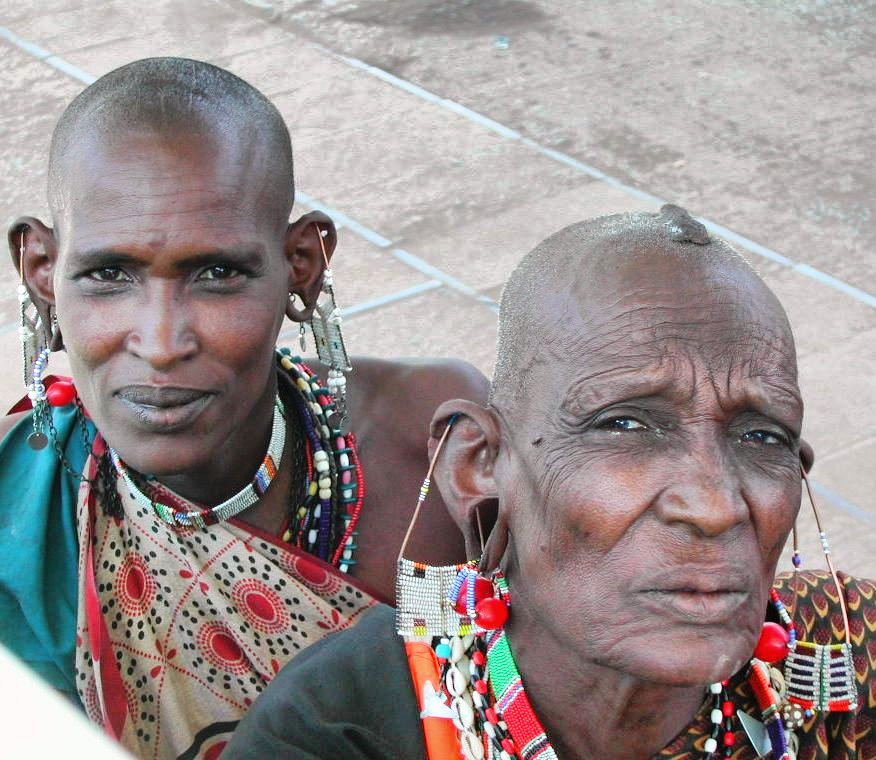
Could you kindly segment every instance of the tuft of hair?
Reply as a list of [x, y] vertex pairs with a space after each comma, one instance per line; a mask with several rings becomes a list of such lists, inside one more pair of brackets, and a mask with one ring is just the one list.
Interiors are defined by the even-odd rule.
[[751, 270], [750, 264], [723, 239], [710, 236], [706, 227], [680, 206], [666, 203], [658, 213], [637, 212], [604, 216], [576, 223], [559, 230], [540, 243], [521, 260], [504, 286], [500, 301], [495, 369], [491, 383], [490, 404], [511, 407], [528, 393], [528, 384], [532, 368], [544, 358], [540, 347], [545, 344], [545, 329], [563, 329], [561, 325], [545, 325], [539, 315], [538, 304], [551, 294], [565, 293], [582, 278], [591, 278], [596, 267], [628, 252], [646, 250], [669, 250], [701, 263], [731, 261]]
[[286, 219], [294, 202], [294, 171], [291, 140], [285, 121], [275, 106], [257, 89], [231, 72], [202, 61], [176, 57], [157, 57], [135, 61], [107, 73], [77, 95], [61, 115], [53, 133], [50, 150], [48, 178], [48, 200], [54, 214], [62, 200], [65, 187], [65, 159], [81, 130], [94, 130], [98, 135], [110, 137], [129, 131], [149, 130], [170, 138], [183, 134], [214, 136], [225, 134], [244, 135], [249, 145], [266, 144], [269, 160], [265, 162], [266, 182], [276, 183], [276, 190], [286, 202]]

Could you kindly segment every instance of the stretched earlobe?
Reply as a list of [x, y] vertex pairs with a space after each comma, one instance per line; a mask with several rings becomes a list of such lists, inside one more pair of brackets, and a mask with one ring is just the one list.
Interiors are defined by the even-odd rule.
[[491, 410], [468, 400], [452, 400], [442, 404], [433, 415], [429, 448], [431, 458], [450, 417], [456, 415], [457, 419], [451, 429], [435, 467], [434, 480], [451, 515], [463, 534], [468, 558], [481, 556], [484, 546], [483, 542], [489, 534], [488, 545], [496, 545], [500, 550], [499, 557], [504, 550], [503, 541], [492, 537], [503, 533], [504, 519], [500, 513], [496, 484], [493, 476], [495, 459], [498, 454], [499, 434], [498, 425]]
[[[322, 287], [323, 274], [329, 265], [337, 244], [337, 233], [333, 221], [322, 212], [316, 211], [304, 215], [286, 228], [285, 254], [290, 265], [289, 300], [285, 314], [296, 323], [310, 320]], [[299, 298], [303, 305], [300, 309], [294, 304], [295, 297]]]
[[34, 217], [20, 217], [8, 229], [8, 244], [13, 263], [38, 313], [44, 330], [46, 342], [51, 351], [63, 349], [63, 342], [58, 329], [54, 309], [54, 268], [57, 262], [57, 246], [53, 230]]
[[815, 458], [814, 451], [810, 444], [804, 440], [801, 440], [799, 447], [799, 455], [802, 469], [804, 473], [809, 473], [813, 467]]

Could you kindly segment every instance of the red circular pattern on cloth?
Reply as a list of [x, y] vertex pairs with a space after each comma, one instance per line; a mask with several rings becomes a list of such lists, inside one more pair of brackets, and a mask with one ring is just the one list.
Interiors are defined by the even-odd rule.
[[150, 610], [155, 594], [155, 583], [151, 573], [142, 557], [135, 553], [129, 553], [123, 560], [116, 575], [115, 589], [117, 598], [122, 609], [128, 616], [142, 616]]
[[103, 725], [103, 717], [97, 692], [96, 680], [93, 672], [89, 677], [82, 701], [86, 714], [91, 722]]
[[303, 558], [291, 552], [287, 552], [280, 557], [280, 563], [310, 589], [321, 595], [333, 595], [341, 589], [343, 583], [336, 575], [328, 571], [315, 562], [311, 561], [307, 558]]
[[208, 622], [200, 628], [197, 634], [197, 644], [200, 651], [207, 661], [216, 667], [234, 674], [240, 674], [247, 673], [250, 669], [249, 661], [232, 635], [223, 624], [216, 622]]
[[236, 582], [232, 590], [232, 598], [237, 608], [250, 625], [263, 633], [279, 633], [287, 629], [290, 623], [290, 617], [285, 605], [277, 593], [266, 584], [256, 579], [247, 579]]

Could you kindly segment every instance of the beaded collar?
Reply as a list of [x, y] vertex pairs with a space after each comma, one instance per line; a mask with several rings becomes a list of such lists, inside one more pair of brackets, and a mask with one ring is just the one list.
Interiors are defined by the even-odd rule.
[[230, 519], [257, 502], [272, 482], [280, 467], [286, 439], [286, 422], [282, 402], [276, 396], [272, 421], [272, 433], [267, 453], [253, 479], [237, 493], [217, 506], [210, 508], [199, 508], [160, 485], [149, 483], [150, 496], [143, 492], [132, 477], [126, 465], [115, 450], [110, 448], [111, 457], [118, 471], [135, 500], [142, 506], [153, 509], [161, 520], [174, 526], [203, 528]]
[[[443, 664], [442, 679], [454, 713], [454, 723], [458, 731], [462, 756], [469, 760], [495, 759], [508, 760], [557, 760], [557, 755], [530, 703], [504, 627], [461, 639], [457, 635], [452, 642], [443, 641], [435, 647], [436, 655]], [[755, 657], [750, 663], [747, 678], [761, 711], [760, 717], [768, 739], [774, 760], [790, 760], [789, 744], [779, 700], [772, 686], [772, 669]], [[704, 760], [715, 760], [720, 757], [729, 758], [735, 750], [736, 736], [733, 727], [735, 707], [728, 694], [728, 681], [711, 684], [708, 689], [711, 700], [710, 720], [711, 730], [703, 745]], [[500, 598], [509, 599], [507, 580], [500, 572], [494, 579]], [[466, 688], [479, 721], [459, 703]], [[467, 638], [469, 646], [467, 654], [463, 643]]]
[[275, 400], [271, 439], [267, 453], [253, 480], [238, 493], [216, 507], [206, 508], [186, 500], [154, 480], [147, 479], [142, 488], [118, 454], [111, 450], [112, 459], [127, 488], [138, 503], [153, 511], [159, 519], [181, 528], [204, 528], [230, 519], [257, 502], [267, 489], [279, 470], [286, 441], [287, 406], [291, 404], [303, 431], [306, 450], [303, 497], [290, 505], [291, 511], [282, 535], [283, 540], [347, 572], [356, 564], [354, 556], [358, 534], [356, 527], [365, 495], [364, 477], [352, 433], [343, 434], [329, 423], [337, 404], [334, 396], [320, 384], [318, 377], [297, 357], [293, 357], [288, 349], [278, 349], [278, 363], [290, 380], [292, 398], [285, 406], [279, 396]]
[[[530, 703], [504, 628], [474, 637], [468, 663], [470, 697], [478, 716], [482, 731], [478, 732], [474, 720], [457, 715], [453, 721], [459, 731], [462, 754], [467, 760], [494, 759], [509, 760], [559, 760], [557, 755]], [[772, 757], [778, 760], [790, 760], [789, 745], [776, 695], [771, 685], [770, 668], [760, 660], [754, 659], [750, 662], [748, 679], [761, 711], [761, 718], [768, 737]], [[704, 760], [714, 760], [719, 757], [729, 758], [735, 750], [736, 734], [733, 730], [734, 705], [727, 691], [728, 681], [710, 684], [709, 691], [712, 702], [710, 713], [711, 732], [703, 744]], [[445, 674], [446, 687], [452, 692], [455, 677]], [[458, 668], [459, 662], [454, 664], [451, 657], [444, 670]]]

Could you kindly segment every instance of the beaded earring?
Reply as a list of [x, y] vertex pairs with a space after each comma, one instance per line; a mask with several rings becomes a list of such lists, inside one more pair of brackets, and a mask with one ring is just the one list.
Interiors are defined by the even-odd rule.
[[405, 637], [465, 637], [477, 632], [499, 628], [507, 621], [509, 605], [507, 593], [502, 593], [500, 573], [495, 571], [489, 579], [479, 572], [477, 560], [455, 565], [436, 567], [404, 558], [405, 551], [423, 504], [431, 489], [431, 478], [440, 453], [459, 415], [452, 415], [437, 445], [426, 476], [421, 486], [415, 508], [397, 558], [396, 599], [396, 629], [398, 634]]
[[[792, 614], [788, 611], [775, 590], [769, 595], [783, 625], [766, 621], [754, 654], [758, 658], [770, 663], [776, 663], [784, 659], [784, 683], [786, 700], [782, 710], [787, 728], [797, 728], [813, 711], [838, 712], [854, 711], [857, 707], [857, 692], [847, 609], [842, 587], [833, 565], [828, 539], [822, 525], [807, 475], [802, 470], [802, 476], [815, 518], [825, 559], [837, 591], [845, 633], [844, 642], [822, 644], [798, 640]], [[796, 524], [792, 532], [793, 551], [792, 560], [794, 567], [793, 588], [797, 588], [797, 572], [801, 564]]]
[[333, 428], [341, 429], [347, 419], [346, 396], [346, 373], [352, 370], [345, 346], [341, 327], [342, 323], [341, 311], [336, 302], [333, 287], [333, 275], [324, 242], [329, 230], [322, 230], [317, 223], [318, 236], [325, 265], [322, 284], [322, 292], [328, 297], [324, 304], [316, 303], [311, 320], [311, 326], [318, 356], [321, 362], [328, 366], [327, 387], [336, 399], [336, 410], [330, 422]]
[[20, 319], [19, 334], [22, 346], [23, 385], [29, 390], [32, 370], [35, 362], [46, 344], [42, 321], [39, 313], [24, 282], [25, 232], [22, 228], [20, 235], [19, 259], [20, 281], [17, 287], [17, 293]]
[[[792, 619], [783, 606], [778, 609], [789, 634], [784, 672], [789, 701], [807, 710], [834, 712], [854, 711], [857, 707], [857, 693], [848, 612], [843, 590], [832, 561], [828, 539], [822, 525], [810, 483], [805, 470], [801, 470], [808, 498], [812, 507], [826, 564], [836, 588], [844, 626], [844, 642], [823, 644], [797, 640]], [[793, 532], [794, 587], [797, 581], [796, 573], [801, 563], [797, 542], [796, 525]]]

